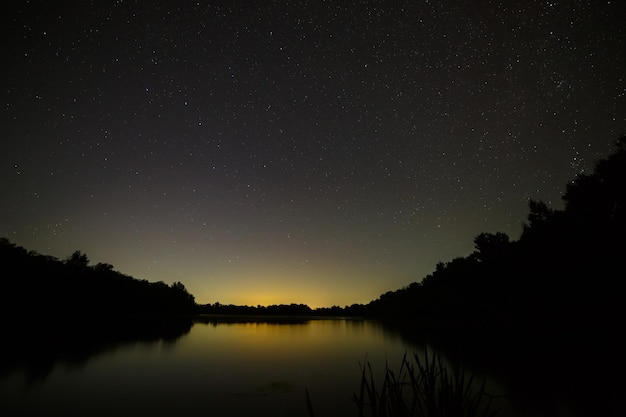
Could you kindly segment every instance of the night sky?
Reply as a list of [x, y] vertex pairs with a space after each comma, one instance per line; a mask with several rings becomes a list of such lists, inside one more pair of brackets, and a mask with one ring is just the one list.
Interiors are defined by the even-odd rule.
[[613, 151], [613, 142], [626, 132], [626, 14], [621, 1], [245, 1], [214, 2], [58, 1], [10, 1], [2, 2], [0, 190], [0, 235], [27, 249], [64, 259], [76, 250], [86, 253], [92, 264], [106, 261], [122, 272], [148, 281], [183, 282], [199, 303], [248, 304], [306, 303], [313, 307], [364, 303], [425, 277], [436, 265], [473, 252], [473, 239], [478, 233], [502, 231], [517, 239], [527, 214], [528, 198], [540, 199], [558, 209], [567, 183]]

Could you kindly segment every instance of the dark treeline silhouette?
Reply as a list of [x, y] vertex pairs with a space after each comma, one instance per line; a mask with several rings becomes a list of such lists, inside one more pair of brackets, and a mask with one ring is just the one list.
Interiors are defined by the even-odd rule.
[[90, 267], [87, 255], [77, 251], [64, 260], [30, 251], [14, 244], [5, 238], [0, 238], [0, 260], [3, 270], [3, 289], [0, 293], [0, 319], [8, 324], [18, 322], [23, 318], [39, 317], [49, 320], [56, 317], [64, 317], [63, 322], [71, 321], [75, 318], [88, 316], [91, 320], [133, 316], [176, 315], [193, 313], [195, 308], [194, 298], [179, 281], [167, 286], [164, 282], [152, 282], [137, 279], [114, 270], [112, 265], [103, 262]]
[[459, 329], [546, 328], [604, 329], [616, 325], [624, 310], [621, 298], [622, 281], [626, 275], [626, 262], [623, 257], [626, 251], [626, 136], [616, 141], [616, 151], [607, 158], [597, 162], [593, 173], [579, 175], [566, 186], [563, 210], [552, 209], [543, 201], [529, 200], [529, 213], [520, 238], [513, 242], [505, 232], [482, 233], [474, 238], [475, 251], [467, 256], [438, 263], [435, 270], [420, 281], [398, 290], [388, 292], [369, 303], [313, 309], [301, 304], [262, 306], [241, 306], [216, 303], [198, 306], [198, 312], [206, 314], [259, 315], [361, 316], [402, 322], [442, 332], [455, 328]]
[[[139, 280], [116, 271], [108, 264], [89, 265], [88, 257], [77, 250], [64, 261], [27, 250], [0, 238], [0, 260], [3, 270], [0, 298], [0, 331], [4, 337], [0, 349], [0, 374], [25, 366], [33, 380], [46, 376], [56, 361], [79, 365], [109, 347], [139, 340], [175, 340], [191, 328], [191, 320], [158, 320], [192, 313], [247, 316], [358, 316], [385, 319], [386, 326], [414, 344], [433, 346], [453, 363], [461, 363], [491, 374], [508, 387], [511, 402], [536, 403], [533, 409], [548, 410], [566, 397], [578, 415], [614, 415], [625, 388], [626, 357], [621, 332], [624, 309], [622, 288], [626, 267], [626, 136], [617, 141], [615, 152], [597, 163], [592, 173], [579, 175], [567, 185], [563, 196], [564, 208], [557, 211], [541, 201], [529, 200], [529, 213], [518, 241], [500, 232], [479, 234], [474, 240], [474, 253], [438, 264], [431, 274], [407, 287], [385, 293], [369, 304], [312, 309], [306, 305], [241, 306], [216, 304], [198, 305], [180, 282], [170, 285]], [[222, 322], [208, 317], [205, 322], [216, 325]], [[531, 398], [520, 398], [528, 395], [528, 386], [532, 386]]]
[[591, 326], [613, 324], [622, 313], [621, 285], [626, 273], [626, 263], [623, 259], [626, 247], [626, 136], [616, 141], [616, 152], [597, 163], [593, 173], [579, 175], [566, 186], [563, 210], [551, 209], [543, 201], [530, 200], [528, 217], [519, 240], [513, 242], [505, 233], [481, 233], [474, 239], [475, 251], [468, 256], [437, 264], [436, 269], [422, 280], [395, 291], [389, 291], [368, 304], [313, 309], [303, 304], [260, 306], [243, 306], [215, 304], [197, 305], [182, 283], [168, 284], [136, 279], [113, 270], [112, 265], [100, 263], [90, 267], [87, 255], [77, 251], [63, 261], [27, 250], [0, 238], [0, 257], [5, 273], [0, 299], [3, 316], [61, 315], [88, 314], [95, 317], [183, 313], [238, 315], [345, 316], [363, 316], [407, 321], [424, 326], [442, 329], [449, 327], [493, 327], [517, 325]]
[[294, 316], [305, 316], [313, 314], [313, 310], [308, 305], [302, 304], [277, 305], [263, 306], [259, 305], [255, 306], [224, 304], [217, 303], [198, 306], [197, 311], [202, 314], [242, 315], [271, 315]]
[[563, 210], [552, 209], [542, 201], [529, 200], [529, 212], [519, 240], [511, 240], [505, 233], [481, 233], [474, 239], [475, 251], [467, 256], [439, 263], [434, 271], [423, 279], [396, 291], [388, 292], [361, 308], [364, 316], [384, 319], [387, 329], [394, 329], [410, 342], [432, 346], [449, 360], [493, 376], [506, 390], [509, 401], [532, 415], [623, 415], [622, 407], [626, 368], [625, 344], [621, 332], [624, 314], [623, 283], [626, 275], [626, 136], [617, 141], [615, 153], [596, 163], [593, 173], [579, 175], [565, 187]]
[[53, 318], [43, 316], [26, 323], [22, 322], [18, 333], [9, 331], [5, 328], [0, 329], [0, 335], [4, 338], [0, 348], [0, 377], [15, 370], [24, 371], [26, 385], [45, 380], [57, 365], [61, 365], [73, 368], [79, 368], [85, 365], [91, 360], [106, 352], [114, 351], [120, 347], [140, 343], [148, 346], [158, 341], [173, 346], [178, 339], [190, 331], [193, 324], [191, 317], [175, 316], [117, 317], [113, 319], [101, 320], [80, 319], [71, 323], [59, 323], [59, 317]]
[[99, 263], [90, 267], [87, 255], [77, 251], [64, 260], [29, 251], [1, 237], [0, 242], [0, 260], [3, 270], [0, 298], [0, 335], [3, 341], [0, 345], [0, 375], [18, 369], [25, 370], [28, 383], [43, 380], [59, 362], [71, 366], [80, 366], [100, 353], [128, 343], [163, 341], [172, 342], [190, 330], [195, 306], [194, 298], [179, 281], [169, 286], [162, 282], [151, 282], [136, 279], [113, 270], [110, 264]]
[[593, 173], [579, 175], [569, 183], [563, 196], [564, 210], [551, 209], [543, 201], [529, 200], [529, 216], [519, 240], [511, 241], [505, 233], [482, 233], [474, 239], [475, 251], [469, 255], [436, 265], [436, 270], [422, 280], [399, 290], [387, 292], [363, 308], [366, 315], [384, 318], [401, 319], [436, 328], [459, 327], [559, 326], [558, 327], [594, 328], [616, 325], [624, 310], [621, 290], [626, 272], [626, 136], [616, 142], [616, 151], [607, 158], [597, 162]]
[[398, 290], [387, 292], [366, 305], [358, 304], [312, 309], [305, 305], [245, 306], [214, 304], [199, 306], [199, 312], [209, 314], [252, 315], [363, 316], [397, 321], [445, 332], [451, 328], [473, 329], [559, 327], [596, 329], [616, 325], [624, 310], [621, 298], [622, 281], [626, 275], [626, 262], [623, 257], [626, 251], [626, 136], [616, 141], [616, 152], [597, 163], [593, 173], [579, 175], [566, 186], [563, 210], [552, 209], [543, 201], [529, 200], [529, 213], [520, 238], [513, 242], [505, 232], [482, 233], [474, 238], [475, 251], [467, 256], [438, 263], [435, 270], [420, 281]]
[[305, 304], [284, 304], [264, 306], [260, 305], [254, 306], [226, 304], [221, 304], [218, 302], [211, 304], [199, 305], [196, 311], [200, 314], [223, 315], [262, 316], [322, 316], [327, 317], [350, 316], [361, 315], [362, 305], [355, 304], [351, 306], [341, 307], [337, 306], [316, 308], [314, 309]]

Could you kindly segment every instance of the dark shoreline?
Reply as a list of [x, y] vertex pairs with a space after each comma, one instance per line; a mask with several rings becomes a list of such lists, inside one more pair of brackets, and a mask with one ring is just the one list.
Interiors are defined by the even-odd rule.
[[317, 320], [340, 320], [363, 321], [368, 318], [348, 316], [332, 316], [310, 315], [250, 315], [244, 314], [240, 315], [236, 314], [198, 314], [191, 317], [194, 322], [228, 322], [232, 323], [241, 322], [303, 322]]

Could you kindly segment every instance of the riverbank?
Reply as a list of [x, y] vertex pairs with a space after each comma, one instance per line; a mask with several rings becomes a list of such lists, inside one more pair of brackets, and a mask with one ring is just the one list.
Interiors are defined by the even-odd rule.
[[362, 317], [338, 316], [302, 315], [247, 315], [225, 314], [199, 314], [192, 317], [195, 322], [235, 322], [239, 323], [246, 322], [267, 322], [286, 323], [303, 322], [315, 320], [348, 320], [359, 321], [366, 320]]

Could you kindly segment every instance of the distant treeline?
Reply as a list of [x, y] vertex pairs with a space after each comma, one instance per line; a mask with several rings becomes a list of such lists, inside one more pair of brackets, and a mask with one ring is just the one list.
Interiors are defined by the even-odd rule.
[[364, 307], [364, 314], [377, 317], [409, 320], [415, 323], [443, 327], [456, 325], [487, 327], [519, 325], [524, 326], [582, 326], [593, 327], [617, 324], [624, 312], [623, 290], [626, 277], [626, 136], [616, 142], [616, 151], [607, 158], [597, 162], [593, 173], [579, 175], [566, 186], [563, 211], [552, 209], [543, 202], [530, 199], [528, 216], [519, 240], [511, 241], [505, 233], [481, 233], [474, 240], [475, 250], [471, 255], [436, 265], [436, 270], [422, 280], [399, 290], [387, 292]]
[[5, 316], [88, 314], [94, 316], [116, 316], [189, 313], [243, 315], [338, 316], [361, 316], [406, 321], [424, 326], [443, 328], [450, 326], [480, 327], [557, 325], [590, 326], [615, 324], [624, 311], [622, 296], [623, 281], [626, 277], [626, 136], [616, 141], [616, 151], [607, 158], [597, 162], [593, 173], [579, 175], [566, 186], [563, 210], [552, 209], [543, 202], [530, 199], [528, 216], [519, 240], [513, 242], [504, 232], [482, 233], [474, 238], [475, 251], [468, 256], [437, 264], [436, 269], [422, 280], [395, 291], [390, 291], [369, 303], [313, 309], [303, 304], [260, 306], [243, 306], [215, 304], [197, 305], [180, 281], [170, 285], [139, 280], [113, 270], [112, 265], [100, 263], [90, 267], [87, 255], [77, 251], [64, 260], [27, 251], [4, 238], [0, 239], [0, 260], [4, 269], [0, 311]]
[[21, 318], [36, 317], [46, 320], [61, 318], [65, 321], [77, 318], [86, 318], [92, 320], [108, 318], [190, 314], [194, 312], [195, 306], [194, 298], [179, 281], [167, 286], [164, 282], [152, 282], [137, 279], [114, 270], [111, 264], [99, 263], [90, 267], [87, 255], [77, 251], [64, 260], [30, 251], [14, 244], [5, 238], [0, 238], [0, 261], [3, 269], [2, 288], [0, 295], [0, 321], [19, 322]]
[[358, 310], [364, 307], [361, 305], [357, 305], [342, 307], [337, 306], [317, 308], [314, 309], [305, 304], [286, 304], [263, 306], [259, 305], [255, 306], [224, 304], [217, 302], [213, 304], [199, 305], [197, 309], [198, 313], [203, 314], [237, 315], [256, 316], [333, 316], [360, 315]]
[[262, 307], [211, 304], [199, 306], [200, 312], [213, 314], [362, 316], [407, 322], [425, 327], [444, 329], [450, 327], [490, 328], [520, 326], [557, 326], [590, 327], [615, 324], [624, 311], [622, 296], [623, 282], [626, 278], [626, 136], [616, 142], [616, 151], [606, 159], [597, 162], [593, 173], [579, 175], [566, 186], [563, 211], [552, 209], [542, 201], [530, 200], [528, 217], [519, 240], [513, 242], [505, 232], [482, 233], [474, 238], [475, 251], [468, 256], [437, 264], [435, 271], [421, 280], [396, 291], [389, 291], [370, 303], [314, 309], [298, 304]]

